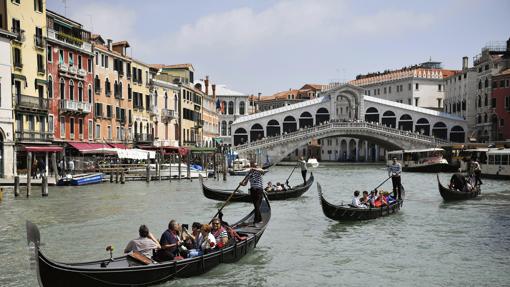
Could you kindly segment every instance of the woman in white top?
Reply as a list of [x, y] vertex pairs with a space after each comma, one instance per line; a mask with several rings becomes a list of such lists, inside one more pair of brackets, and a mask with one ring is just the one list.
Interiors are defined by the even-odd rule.
[[216, 247], [216, 241], [215, 237], [211, 234], [211, 226], [208, 224], [203, 224], [201, 230], [201, 237], [199, 237], [197, 244], [200, 248], [201, 249], [194, 249], [190, 250], [189, 255], [189, 257], [193, 257], [200, 256], [207, 252], [207, 251]]

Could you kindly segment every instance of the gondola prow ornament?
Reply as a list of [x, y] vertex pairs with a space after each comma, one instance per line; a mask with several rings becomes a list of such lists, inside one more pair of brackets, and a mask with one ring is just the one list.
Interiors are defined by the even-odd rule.
[[109, 252], [110, 256], [110, 261], [113, 261], [113, 256], [114, 246], [112, 245], [110, 245], [106, 247], [106, 251]]

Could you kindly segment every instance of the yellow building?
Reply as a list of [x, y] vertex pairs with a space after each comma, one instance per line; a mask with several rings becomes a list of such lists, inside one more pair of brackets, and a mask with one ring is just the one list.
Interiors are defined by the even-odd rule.
[[150, 88], [152, 76], [150, 72], [149, 65], [145, 64], [138, 60], [132, 59], [131, 66], [131, 82], [133, 102], [133, 125], [132, 130], [134, 143], [138, 145], [153, 145], [155, 137], [155, 127], [154, 122], [157, 121], [157, 116], [159, 115], [154, 97], [151, 93]]

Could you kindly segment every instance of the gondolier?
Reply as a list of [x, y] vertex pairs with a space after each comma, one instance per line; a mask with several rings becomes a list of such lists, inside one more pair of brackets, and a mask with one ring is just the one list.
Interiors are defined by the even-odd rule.
[[301, 173], [303, 178], [304, 184], [305, 186], [306, 184], [307, 167], [307, 162], [305, 161], [303, 156], [301, 156], [299, 161], [299, 165], [301, 169]]
[[254, 225], [262, 221], [262, 218], [260, 210], [260, 206], [262, 201], [263, 195], [263, 183], [262, 178], [263, 170], [257, 168], [257, 165], [255, 161], [251, 161], [250, 164], [251, 169], [249, 173], [246, 177], [241, 183], [242, 186], [246, 186], [249, 181], [250, 185], [250, 194], [254, 208]]
[[[388, 176], [390, 176], [392, 180], [393, 190], [393, 195], [395, 199], [401, 200], [401, 177], [402, 167], [395, 157], [394, 157], [391, 165], [389, 165], [388, 170]], [[397, 192], [398, 189], [398, 194]]]

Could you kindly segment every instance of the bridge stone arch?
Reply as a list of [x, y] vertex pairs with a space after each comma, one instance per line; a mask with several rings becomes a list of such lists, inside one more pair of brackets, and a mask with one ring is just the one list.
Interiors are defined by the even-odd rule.
[[288, 133], [293, 132], [297, 130], [297, 123], [296, 119], [292, 116], [286, 116], [283, 121], [283, 133]]
[[235, 130], [234, 135], [234, 146], [235, 146], [249, 142], [248, 141], [248, 135], [247, 131], [243, 128], [239, 128]]
[[408, 114], [404, 114], [401, 116], [400, 117], [398, 125], [398, 129], [404, 130], [407, 131], [412, 131], [413, 129], [413, 121], [412, 117]]
[[450, 131], [450, 141], [459, 143], [463, 143], [466, 135], [464, 130], [463, 127], [457, 125], [457, 126], [452, 127], [452, 128]]
[[314, 125], [314, 121], [312, 116], [312, 114], [306, 111], [302, 113], [301, 114], [299, 118], [299, 128], [303, 128], [310, 127]]
[[281, 130], [279, 122], [277, 120], [271, 119], [266, 126], [266, 133], [267, 137], [271, 137], [276, 136], [281, 134]]
[[264, 132], [264, 128], [260, 124], [256, 123], [251, 126], [250, 133], [250, 142], [252, 142], [263, 139], [265, 136]]
[[430, 125], [429, 121], [425, 118], [419, 118], [415, 125], [415, 131], [421, 134], [426, 135], [430, 135]]
[[365, 112], [365, 121], [370, 122], [379, 122], [379, 111], [374, 107], [369, 107]]
[[445, 139], [445, 141], [448, 137], [448, 129], [445, 123], [444, 123], [440, 121], [434, 124], [432, 128], [432, 134], [433, 136], [438, 138]]
[[388, 110], [383, 113], [381, 121], [382, 125], [394, 128], [396, 128], [396, 116], [394, 112], [390, 110]]
[[315, 116], [315, 120], [316, 124], [320, 124], [326, 122], [330, 120], [330, 116], [329, 112], [327, 108], [322, 107], [318, 109]]

